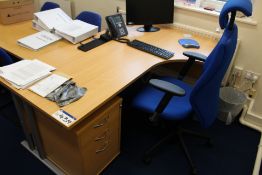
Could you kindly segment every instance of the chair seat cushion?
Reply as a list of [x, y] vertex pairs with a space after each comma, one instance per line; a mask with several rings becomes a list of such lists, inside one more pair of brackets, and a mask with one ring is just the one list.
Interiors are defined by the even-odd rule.
[[[183, 82], [171, 77], [161, 77], [161, 80], [164, 80], [172, 83], [184, 89], [186, 93], [186, 95], [182, 97], [175, 97], [177, 96], [172, 97], [172, 98], [167, 106], [163, 112], [162, 111], [161, 117], [170, 120], [181, 120], [189, 116], [192, 111], [192, 108], [189, 100], [191, 91], [192, 91], [192, 87], [189, 85]], [[133, 106], [142, 110], [146, 112], [153, 113], [157, 107], [157, 106], [164, 95], [163, 91], [158, 90], [152, 86], [148, 85], [144, 89], [140, 90], [138, 94], [133, 98], [132, 104]]]

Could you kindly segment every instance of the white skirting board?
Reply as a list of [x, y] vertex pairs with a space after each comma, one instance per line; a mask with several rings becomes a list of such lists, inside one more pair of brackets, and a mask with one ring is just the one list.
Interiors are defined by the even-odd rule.
[[[247, 106], [244, 106], [244, 108], [242, 114], [240, 118], [240, 122], [244, 125], [245, 125], [258, 131], [261, 133], [260, 139], [260, 143], [259, 143], [256, 157], [255, 164], [254, 166], [252, 175], [259, 175], [261, 163], [262, 157], [262, 126], [260, 122], [259, 124], [256, 120], [252, 120], [250, 117], [249, 111], [252, 107], [253, 102], [251, 100], [251, 103], [249, 107], [249, 110]], [[262, 121], [261, 118], [260, 120]]]

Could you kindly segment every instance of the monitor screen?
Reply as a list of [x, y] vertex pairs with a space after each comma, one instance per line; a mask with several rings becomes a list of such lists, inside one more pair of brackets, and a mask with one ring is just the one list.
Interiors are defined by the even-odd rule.
[[174, 0], [126, 0], [126, 16], [127, 24], [134, 25], [132, 24], [140, 25], [144, 25], [144, 27], [138, 29], [138, 31], [145, 32], [150, 32], [160, 30], [158, 29], [153, 29], [156, 28], [151, 25], [156, 24], [162, 24], [171, 23], [173, 22], [174, 10]]

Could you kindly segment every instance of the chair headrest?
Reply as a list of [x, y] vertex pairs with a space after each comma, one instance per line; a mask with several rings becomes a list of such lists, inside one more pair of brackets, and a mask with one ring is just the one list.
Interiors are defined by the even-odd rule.
[[219, 20], [219, 22], [221, 29], [227, 28], [226, 27], [229, 21], [229, 13], [232, 12], [241, 11], [244, 15], [249, 16], [253, 15], [252, 14], [252, 5], [251, 0], [229, 0], [224, 6], [220, 13]]

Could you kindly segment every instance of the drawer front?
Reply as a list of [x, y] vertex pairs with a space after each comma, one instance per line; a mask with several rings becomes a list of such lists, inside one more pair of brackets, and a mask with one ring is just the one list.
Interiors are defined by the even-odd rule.
[[93, 175], [97, 174], [103, 170], [119, 153], [120, 151], [120, 138], [119, 140], [120, 131], [115, 122], [115, 126], [111, 126], [113, 127], [107, 131], [107, 137], [98, 141], [94, 141], [93, 144], [89, 143], [84, 150], [84, 155], [87, 155], [84, 162], [85, 162], [84, 166], [86, 171], [85, 170], [85, 174], [89, 175]]
[[83, 167], [85, 174], [89, 175], [97, 174], [103, 170], [120, 152], [120, 127], [121, 109], [120, 104], [121, 106], [121, 101], [119, 98], [109, 105], [98, 112], [94, 113], [94, 115], [90, 116], [91, 120], [85, 122], [75, 130], [78, 139], [79, 147], [80, 148], [83, 161]]
[[98, 116], [94, 118], [94, 120], [90, 122], [91, 123], [79, 132], [79, 143], [80, 147], [84, 147], [97, 140], [103, 140], [107, 138], [109, 130], [113, 129], [112, 128], [113, 123], [118, 122], [119, 119], [120, 121], [120, 107], [119, 105], [105, 111]]

